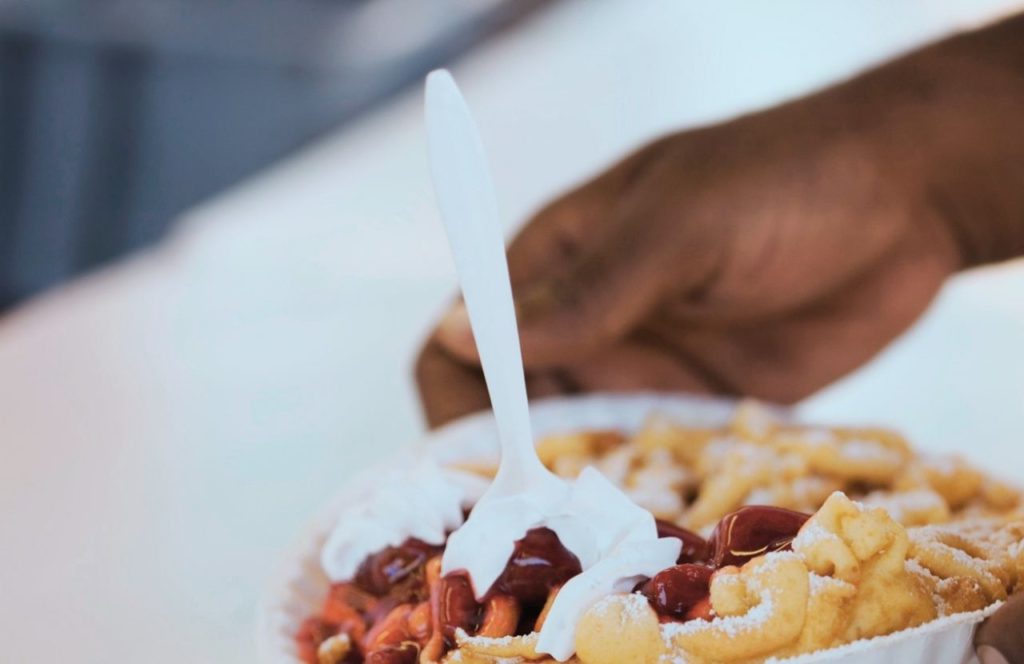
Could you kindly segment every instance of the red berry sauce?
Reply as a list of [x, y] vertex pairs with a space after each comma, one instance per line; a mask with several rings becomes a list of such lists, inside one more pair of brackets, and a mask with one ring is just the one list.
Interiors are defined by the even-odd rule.
[[741, 565], [755, 557], [770, 552], [788, 549], [793, 539], [810, 516], [803, 513], [777, 507], [763, 506], [746, 506], [724, 517], [718, 524], [712, 534], [709, 543], [713, 552], [711, 562], [716, 568], [728, 565]]
[[537, 528], [527, 532], [524, 538], [516, 542], [514, 552], [510, 557], [505, 569], [487, 594], [498, 592], [514, 597], [524, 605], [543, 604], [546, 600], [551, 589], [560, 585], [581, 572], [580, 560], [563, 546], [554, 531], [547, 528]]
[[683, 544], [677, 563], [707, 562], [711, 557], [711, 549], [709, 543], [699, 535], [669, 522], [658, 519], [656, 524], [659, 537], [672, 537], [681, 540]]
[[711, 578], [715, 570], [708, 566], [689, 563], [684, 563], [665, 569], [643, 584], [641, 591], [658, 614], [679, 619], [684, 618], [691, 609], [703, 600], [708, 597]]
[[[418, 606], [428, 619], [432, 615], [445, 652], [454, 647], [458, 628], [474, 635], [480, 627], [486, 602], [499, 594], [514, 598], [520, 610], [517, 634], [529, 632], [552, 590], [582, 572], [578, 558], [565, 548], [551, 529], [537, 527], [518, 540], [506, 566], [481, 603], [476, 600], [470, 579], [465, 572], [454, 572], [440, 579], [432, 590], [426, 582], [426, 562], [442, 553], [444, 548], [412, 539], [369, 556], [360, 566], [352, 581], [333, 585], [320, 615], [304, 621], [295, 638], [301, 660], [315, 664], [320, 643], [337, 634], [346, 632], [356, 645], [344, 660], [344, 664], [416, 664], [426, 636], [412, 637], [405, 622], [400, 623], [403, 640], [393, 639], [365, 653], [364, 635], [376, 624], [387, 630], [381, 620], [396, 608], [406, 604], [408, 613]], [[662, 621], [714, 620], [709, 597], [710, 582], [717, 569], [729, 565], [741, 565], [757, 555], [787, 549], [809, 515], [768, 506], [747, 506], [721, 519], [709, 539], [665, 521], [657, 521], [658, 537], [675, 537], [683, 543], [677, 563], [636, 586], [636, 590], [645, 596]]]

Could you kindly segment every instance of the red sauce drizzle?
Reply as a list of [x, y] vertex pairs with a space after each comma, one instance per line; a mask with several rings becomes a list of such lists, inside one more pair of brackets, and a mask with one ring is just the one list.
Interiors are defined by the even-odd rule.
[[716, 568], [728, 565], [741, 565], [755, 557], [770, 552], [788, 549], [793, 539], [810, 515], [782, 508], [766, 506], [746, 506], [724, 517], [718, 524], [712, 534], [709, 543], [713, 552], [711, 562]]

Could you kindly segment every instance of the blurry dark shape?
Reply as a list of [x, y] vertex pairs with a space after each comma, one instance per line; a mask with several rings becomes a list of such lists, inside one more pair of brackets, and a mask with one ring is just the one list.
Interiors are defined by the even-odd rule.
[[551, 0], [94, 0], [17, 0], [0, 5], [0, 307], [160, 237], [175, 215], [372, 106]]

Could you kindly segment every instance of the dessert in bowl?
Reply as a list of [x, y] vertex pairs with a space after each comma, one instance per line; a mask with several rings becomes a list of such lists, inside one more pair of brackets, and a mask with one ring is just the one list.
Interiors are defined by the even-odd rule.
[[676, 542], [671, 560], [596, 597], [586, 592], [589, 572], [549, 528], [531, 529], [519, 540], [496, 582], [481, 590], [460, 570], [440, 571], [446, 536], [459, 527], [494, 472], [493, 439], [479, 419], [450, 428], [417, 460], [348, 492], [328, 524], [329, 536], [307, 563], [320, 568], [292, 576], [285, 598], [268, 606], [263, 628], [277, 633], [267, 648], [281, 661], [336, 662], [537, 662], [569, 659], [589, 664], [620, 662], [752, 662], [800, 656], [827, 656], [839, 647], [924, 626], [940, 627], [960, 617], [976, 620], [1017, 588], [1024, 576], [1019, 492], [958, 461], [916, 455], [901, 437], [886, 430], [799, 426], [757, 405], [643, 397], [606, 399], [601, 397], [539, 407], [540, 459], [559, 475], [574, 477], [598, 470], [648, 513], [660, 539]]

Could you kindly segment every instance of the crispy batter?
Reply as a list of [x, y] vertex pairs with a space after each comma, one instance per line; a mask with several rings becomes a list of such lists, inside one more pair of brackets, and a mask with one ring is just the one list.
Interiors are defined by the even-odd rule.
[[658, 617], [645, 598], [638, 594], [611, 595], [599, 601], [584, 614], [577, 627], [576, 644], [577, 656], [583, 664], [620, 664], [624, 662], [634, 662], [638, 664], [655, 664], [666, 650], [661, 638]]
[[352, 646], [350, 637], [345, 633], [340, 633], [325, 640], [319, 647], [317, 651], [317, 655], [319, 664], [341, 664], [350, 651]]
[[[739, 406], [732, 421], [718, 428], [684, 427], [656, 413], [631, 437], [612, 431], [582, 431], [547, 437], [537, 445], [542, 462], [557, 473], [571, 477], [592, 464], [655, 516], [705, 533], [727, 514], [746, 504], [768, 504], [813, 513], [792, 543], [792, 551], [764, 554], [739, 567], [726, 567], [715, 572], [699, 618], [683, 621], [660, 618], [641, 594], [625, 593], [608, 596], [586, 611], [577, 627], [575, 661], [583, 664], [652, 663], [676, 659], [694, 664], [749, 664], [821, 650], [919, 625], [940, 616], [979, 609], [1024, 588], [1024, 507], [1020, 490], [988, 477], [959, 458], [917, 457], [903, 437], [883, 429], [797, 427], [763, 406], [748, 401]], [[331, 599], [325, 616], [345, 630], [321, 643], [317, 656], [326, 664], [343, 661], [353, 646], [363, 651], [388, 644], [419, 648], [419, 664], [553, 663], [553, 659], [536, 651], [538, 632], [559, 589], [554, 588], [529, 633], [517, 635], [523, 611], [514, 598], [497, 595], [485, 602], [475, 634], [457, 630], [455, 648], [447, 652], [430, 602], [396, 606], [367, 632], [354, 599], [341, 594]], [[432, 589], [440, 582], [440, 558], [426, 564], [425, 579]], [[477, 463], [468, 470], [492, 477], [495, 468]]]
[[[544, 657], [536, 652], [538, 633], [534, 632], [528, 635], [516, 636], [509, 636], [501, 638], [474, 636], [467, 635], [464, 630], [458, 630], [457, 635], [458, 650], [478, 658], [488, 657], [492, 659], [479, 661], [488, 661], [504, 659], [521, 658], [527, 660], [535, 660]], [[453, 661], [449, 658], [444, 661]]]
[[[725, 567], [717, 571], [711, 580], [712, 619], [661, 624], [661, 645], [669, 650], [659, 655], [659, 641], [651, 636], [652, 614], [635, 609], [638, 594], [607, 597], [588, 612], [577, 637], [577, 654], [583, 664], [603, 664], [615, 661], [655, 661], [663, 655], [680, 657], [683, 661], [747, 664], [771, 657], [782, 658], [817, 651], [923, 624], [941, 615], [984, 608], [1019, 581], [1024, 522], [982, 522], [912, 529], [910, 533], [880, 508], [868, 508], [837, 492], [815, 513], [793, 542], [793, 553], [771, 553], [755, 558], [741, 568]], [[942, 568], [928, 557], [920, 561], [912, 555], [923, 543], [957, 547], [955, 557], [970, 555], [977, 569]], [[990, 578], [983, 578], [977, 570], [988, 570]], [[995, 585], [985, 588], [978, 579]]]
[[906, 530], [896, 522], [881, 508], [867, 509], [839, 493], [832, 495], [817, 513], [806, 523], [793, 543], [793, 549], [805, 559], [812, 570], [823, 576], [831, 576], [854, 585], [857, 589], [843, 642], [886, 634], [923, 623], [938, 616], [937, 610], [927, 589], [916, 576], [906, 570], [906, 561], [910, 545]]
[[[717, 571], [712, 586], [712, 605], [718, 618], [697, 628], [694, 622], [662, 625], [663, 638], [690, 661], [742, 662], [807, 653], [917, 625], [941, 615], [978, 609], [1024, 585], [1024, 520], [1020, 520], [1021, 492], [1014, 487], [988, 478], [959, 458], [917, 458], [904, 437], [884, 429], [841, 427], [825, 429], [793, 426], [759, 405], [750, 402], [740, 405], [732, 422], [718, 429], [683, 427], [658, 414], [650, 417], [638, 433], [620, 445], [572, 463], [596, 466], [658, 516], [705, 532], [723, 516], [745, 504], [769, 504], [816, 513], [793, 546], [801, 565], [808, 590], [802, 611], [809, 618], [801, 623], [792, 617], [768, 636], [733, 638], [721, 625], [726, 618], [744, 619], [762, 605], [736, 568]], [[634, 636], [616, 641], [607, 634], [622, 634], [613, 599], [603, 602], [603, 614], [613, 616], [602, 622], [598, 613], [588, 614], [588, 629], [579, 636], [581, 649], [595, 662], [603, 662], [593, 651], [626, 641], [640, 643]], [[602, 635], [593, 645], [584, 643], [588, 634]], [[864, 500], [861, 505], [838, 491]]]
[[1009, 590], [1013, 587], [1016, 574], [1012, 558], [1004, 551], [988, 544], [979, 538], [971, 537], [952, 529], [943, 529], [936, 527], [917, 528], [911, 531], [912, 555], [920, 564], [941, 579], [964, 578], [974, 580], [983, 591], [990, 602], [1005, 599]]
[[794, 641], [804, 628], [810, 592], [808, 569], [797, 555], [788, 553], [773, 553], [753, 559], [737, 571], [714, 576], [711, 585], [711, 604], [719, 618], [710, 621], [702, 620], [667, 624], [662, 628], [666, 638], [676, 647], [701, 659], [731, 662], [766, 656]]
[[592, 464], [658, 517], [698, 531], [711, 527], [724, 515], [746, 504], [768, 504], [804, 511], [815, 511], [835, 490], [885, 509], [904, 526], [930, 525], [986, 517], [1007, 515], [1022, 506], [1020, 490], [985, 475], [958, 457], [916, 457], [907, 441], [897, 433], [879, 428], [857, 427], [802, 427], [783, 421], [778, 413], [750, 400], [739, 405], [732, 421], [719, 428], [682, 426], [662, 414], [652, 414], [638, 432], [627, 438], [609, 431], [579, 432], [545, 438], [537, 446], [547, 466], [569, 477]]

